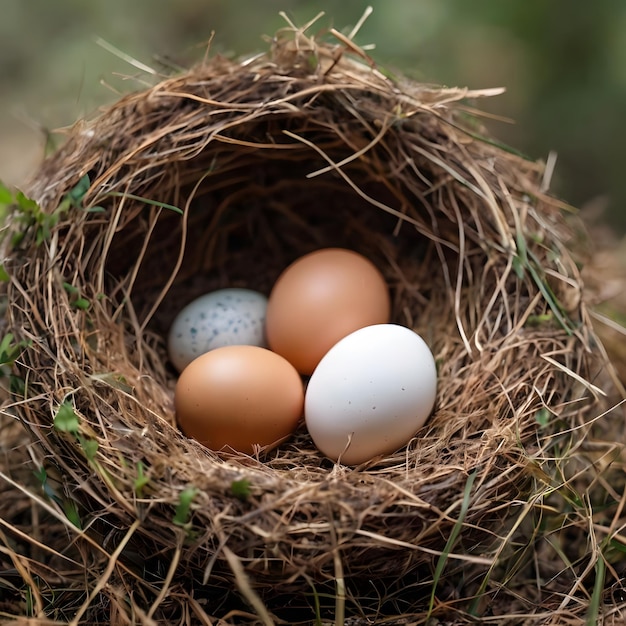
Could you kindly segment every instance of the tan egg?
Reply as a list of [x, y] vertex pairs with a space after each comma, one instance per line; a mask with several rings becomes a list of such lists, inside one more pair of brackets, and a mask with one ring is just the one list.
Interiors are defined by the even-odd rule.
[[255, 445], [264, 447], [275, 443], [292, 433], [303, 413], [304, 392], [301, 378], [293, 366], [282, 357], [264, 348], [246, 345], [221, 347], [206, 353], [191, 362], [183, 371], [177, 383], [175, 393], [175, 404], [177, 421], [183, 432], [213, 450], [227, 448], [251, 454]]
[[311, 374], [326, 352], [341, 339], [352, 332], [366, 326], [388, 322], [390, 314], [390, 300], [387, 286], [381, 272], [367, 259], [354, 251], [338, 248], [326, 248], [303, 256], [287, 267], [277, 280], [270, 295], [266, 315], [266, 334], [269, 347], [292, 363], [297, 370], [304, 374]]

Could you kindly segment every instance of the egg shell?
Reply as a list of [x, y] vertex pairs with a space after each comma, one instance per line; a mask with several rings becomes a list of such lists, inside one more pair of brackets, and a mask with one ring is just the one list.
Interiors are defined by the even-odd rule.
[[353, 331], [365, 326], [389, 321], [390, 303], [388, 288], [382, 274], [371, 261], [354, 251], [340, 248], [325, 248], [299, 258], [284, 270], [277, 280], [269, 296], [266, 323], [267, 338], [269, 347], [286, 358], [303, 374], [311, 374], [325, 353], [339, 340]]
[[168, 351], [170, 360], [180, 373], [195, 358], [211, 350], [228, 345], [251, 345], [263, 347], [266, 345], [265, 329], [265, 320], [267, 305], [267, 296], [253, 290], [238, 288], [226, 288], [206, 294], [192, 301], [179, 312], [171, 326], [168, 337]]
[[392, 453], [407, 443], [425, 422], [433, 409], [436, 397], [437, 377], [435, 361], [429, 347], [417, 333], [405, 327], [394, 324], [380, 324], [359, 329], [339, 341], [323, 358], [309, 380], [305, 398], [305, 419], [308, 430], [315, 444], [322, 453], [334, 460], [350, 465], [360, 464], [380, 455]]
[[272, 445], [292, 433], [303, 413], [304, 392], [302, 380], [293, 366], [283, 358], [265, 348], [246, 345], [221, 347], [201, 355], [186, 367], [177, 381], [175, 392], [176, 417], [182, 432], [215, 451], [226, 447], [246, 453], [253, 452], [254, 445], [263, 446]]

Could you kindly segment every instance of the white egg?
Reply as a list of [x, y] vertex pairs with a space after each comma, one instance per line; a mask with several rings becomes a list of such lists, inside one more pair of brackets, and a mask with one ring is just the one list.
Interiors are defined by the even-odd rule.
[[194, 300], [181, 310], [171, 326], [168, 338], [168, 350], [171, 361], [180, 373], [190, 362], [199, 356], [216, 348], [231, 345], [249, 345], [265, 347], [265, 318], [267, 306], [267, 297], [253, 290], [237, 288], [228, 288], [206, 294]]
[[314, 443], [324, 455], [349, 465], [356, 465], [380, 455], [392, 453], [407, 443], [425, 422], [433, 409], [436, 397], [437, 377], [435, 361], [429, 347], [417, 333], [403, 326], [392, 324], [377, 324], [355, 331], [338, 342], [324, 356], [310, 378], [305, 397], [305, 422]]

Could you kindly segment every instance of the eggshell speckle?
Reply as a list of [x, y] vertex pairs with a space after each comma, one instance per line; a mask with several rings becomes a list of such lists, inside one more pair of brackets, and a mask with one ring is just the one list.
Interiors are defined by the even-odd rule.
[[168, 338], [168, 350], [170, 359], [180, 373], [193, 359], [211, 350], [228, 345], [252, 345], [262, 347], [266, 345], [265, 330], [265, 321], [267, 305], [267, 298], [262, 294], [252, 290], [237, 288], [228, 288], [206, 294], [194, 300], [180, 311], [171, 326]]
[[359, 329], [339, 341], [323, 358], [310, 378], [305, 396], [305, 421], [311, 437], [320, 451], [332, 459], [350, 465], [356, 465], [380, 455], [391, 453], [406, 444], [425, 422], [434, 407], [437, 382], [435, 361], [428, 346], [418, 334], [408, 328], [393, 324], [378, 324]]
[[221, 347], [201, 355], [185, 368], [178, 380], [175, 391], [175, 405], [177, 421], [183, 432], [213, 450], [219, 450], [225, 447], [251, 454], [255, 445], [266, 446], [273, 444], [288, 435], [295, 429], [303, 411], [304, 391], [300, 376], [290, 363], [278, 355], [264, 348], [246, 345], [234, 345]]

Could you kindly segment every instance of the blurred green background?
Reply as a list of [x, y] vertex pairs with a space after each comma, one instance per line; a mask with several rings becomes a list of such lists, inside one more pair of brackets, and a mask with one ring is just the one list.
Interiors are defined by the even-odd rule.
[[626, 110], [626, 2], [622, 0], [597, 0], [593, 3], [549, 0], [257, 0], [0, 0], [0, 180], [18, 186], [41, 160], [44, 129], [68, 125], [80, 117], [92, 115], [98, 106], [116, 99], [119, 93], [140, 88], [141, 72], [97, 43], [98, 37], [145, 64], [158, 68], [163, 59], [185, 65], [201, 58], [212, 30], [216, 32], [211, 51], [244, 56], [267, 48], [261, 35], [271, 34], [286, 24], [278, 12], [284, 9], [298, 25], [325, 11], [318, 28], [333, 26], [347, 33], [369, 4], [375, 9], [355, 39], [360, 45], [376, 43], [372, 56], [382, 65], [424, 81], [474, 87], [506, 86], [507, 94], [480, 103], [482, 108], [516, 122], [490, 122], [491, 133], [534, 158], [545, 158], [551, 150], [559, 153], [553, 191], [577, 207], [595, 207], [618, 233], [626, 232], [626, 179], [621, 144], [626, 135], [623, 121]]

